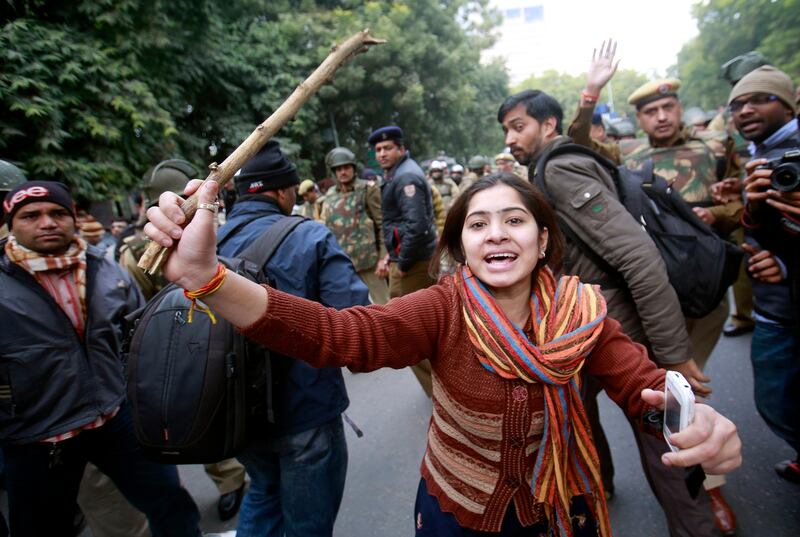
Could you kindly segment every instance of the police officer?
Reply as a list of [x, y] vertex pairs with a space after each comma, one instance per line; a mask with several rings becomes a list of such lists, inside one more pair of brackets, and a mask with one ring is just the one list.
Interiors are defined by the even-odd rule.
[[344, 251], [351, 260], [359, 276], [368, 287], [371, 301], [378, 304], [385, 304], [389, 299], [389, 291], [386, 279], [379, 276], [376, 272], [378, 261], [386, 256], [387, 252], [382, 236], [381, 192], [378, 186], [356, 177], [357, 163], [354, 153], [345, 147], [336, 147], [327, 154], [325, 162], [337, 182], [328, 190], [319, 217], [331, 231]]
[[[0, 160], [0, 199], [4, 199], [6, 194], [27, 181], [26, 177], [18, 167], [4, 160]], [[0, 225], [0, 240], [4, 239], [8, 234], [8, 230], [5, 221], [5, 210], [3, 207], [0, 211], [0, 218], [2, 218], [2, 225]]]
[[459, 187], [462, 192], [464, 191], [476, 181], [485, 174], [485, 167], [489, 164], [488, 159], [480, 155], [475, 155], [469, 159], [467, 166], [469, 171], [463, 178]]
[[461, 184], [464, 172], [464, 168], [461, 164], [456, 164], [451, 167], [450, 173], [450, 178], [458, 185], [461, 191]]
[[[369, 136], [368, 141], [375, 149], [376, 158], [384, 172], [384, 182], [382, 186], [383, 235], [388, 255], [379, 262], [378, 275], [388, 274], [390, 297], [400, 297], [435, 283], [429, 272], [429, 264], [436, 246], [437, 236], [434, 218], [432, 190], [421, 168], [411, 157], [405, 146], [404, 133], [400, 127], [388, 126], [377, 129]], [[412, 368], [428, 397], [433, 393], [429, 361], [425, 360]]]
[[435, 160], [430, 163], [429, 174], [431, 185], [441, 195], [444, 212], [447, 212], [455, 199], [458, 195], [460, 190], [457, 184], [450, 178], [445, 176], [444, 173], [447, 168], [446, 162]]
[[320, 214], [322, 206], [325, 200], [325, 196], [321, 194], [319, 187], [312, 179], [306, 179], [301, 182], [298, 188], [298, 194], [304, 201], [297, 213], [304, 217], [316, 220], [320, 220]]

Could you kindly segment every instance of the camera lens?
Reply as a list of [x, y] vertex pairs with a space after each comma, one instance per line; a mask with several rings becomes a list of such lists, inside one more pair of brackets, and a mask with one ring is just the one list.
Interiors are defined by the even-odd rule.
[[794, 162], [789, 162], [777, 166], [773, 171], [771, 178], [772, 187], [776, 190], [783, 192], [790, 192], [800, 190], [800, 163]]

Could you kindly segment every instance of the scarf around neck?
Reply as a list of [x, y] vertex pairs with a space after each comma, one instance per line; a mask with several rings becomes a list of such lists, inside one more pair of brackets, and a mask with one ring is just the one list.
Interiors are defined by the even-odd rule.
[[574, 496], [591, 493], [594, 499], [594, 514], [602, 537], [611, 535], [598, 458], [580, 395], [580, 373], [586, 357], [593, 349], [602, 330], [606, 313], [606, 302], [597, 287], [581, 283], [576, 276], [566, 276], [557, 281], [548, 267], [541, 268], [530, 299], [533, 338], [529, 339], [521, 327], [514, 325], [504, 313], [484, 284], [474, 276], [468, 267], [460, 266], [456, 271], [455, 278], [470, 339], [482, 365], [489, 371], [506, 379], [520, 379], [529, 383], [542, 383], [544, 396], [545, 420], [543, 437], [537, 454], [532, 483], [533, 500], [543, 504], [549, 522], [557, 528], [556, 534], [565, 537], [573, 536], [569, 504]]
[[[36, 280], [55, 300], [70, 320], [80, 337], [83, 337], [86, 314], [86, 256], [87, 246], [85, 241], [76, 235], [65, 253], [61, 255], [54, 255], [42, 254], [27, 248], [18, 243], [12, 232], [9, 236], [5, 248], [6, 254], [10, 260], [32, 275]], [[71, 307], [65, 299], [64, 290], [55, 284], [55, 280], [52, 276], [67, 270], [71, 271], [69, 277], [63, 280], [67, 287], [65, 292], [69, 295], [77, 295], [79, 308]]]

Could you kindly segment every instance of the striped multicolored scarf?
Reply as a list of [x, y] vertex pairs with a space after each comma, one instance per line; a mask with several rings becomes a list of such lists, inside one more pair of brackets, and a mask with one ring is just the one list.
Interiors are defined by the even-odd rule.
[[593, 349], [602, 330], [606, 313], [606, 304], [599, 290], [590, 285], [581, 284], [576, 276], [562, 277], [558, 282], [546, 266], [541, 269], [530, 300], [533, 340], [508, 319], [484, 284], [478, 280], [466, 266], [460, 266], [455, 275], [470, 339], [485, 369], [508, 379], [521, 379], [530, 383], [538, 382], [543, 384], [545, 416], [544, 432], [534, 468], [532, 491], [536, 502], [544, 505], [549, 522], [557, 528], [556, 534], [562, 537], [572, 537], [570, 503], [573, 496], [590, 493], [594, 496], [594, 514], [602, 537], [610, 537], [610, 527], [597, 456], [579, 391], [580, 373], [586, 357]]
[[[67, 251], [59, 256], [42, 254], [20, 245], [15, 238], [12, 231], [5, 246], [5, 251], [8, 258], [33, 276], [37, 281], [52, 296], [69, 318], [79, 336], [83, 337], [86, 314], [86, 243], [82, 238], [75, 236]], [[70, 306], [64, 295], [64, 290], [55, 285], [49, 274], [62, 271], [72, 269], [72, 278], [68, 281], [69, 287], [65, 294], [77, 296], [80, 309], [74, 308]]]

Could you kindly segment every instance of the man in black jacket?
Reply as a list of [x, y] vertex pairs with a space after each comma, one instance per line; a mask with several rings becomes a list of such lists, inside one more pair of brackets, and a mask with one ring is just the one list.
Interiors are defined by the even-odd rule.
[[[800, 209], [800, 185], [776, 182], [769, 161], [778, 161], [785, 155], [797, 154], [800, 144], [794, 84], [787, 74], [767, 64], [750, 72], [733, 87], [729, 99], [729, 107], [735, 126], [745, 138], [751, 141], [750, 151], [754, 158], [746, 164], [748, 176], [745, 180], [745, 210], [741, 218], [745, 233], [748, 272], [752, 279], [755, 325], [751, 346], [756, 407], [773, 432], [786, 441], [796, 452], [794, 459], [780, 462], [774, 468], [782, 478], [800, 484], [800, 370], [800, 334], [798, 330], [800, 295]], [[795, 177], [799, 168], [800, 158], [795, 157]]]
[[[391, 298], [402, 296], [431, 285], [435, 282], [429, 273], [429, 264], [436, 246], [437, 237], [433, 210], [432, 191], [424, 173], [405, 148], [404, 134], [401, 128], [396, 126], [388, 126], [373, 131], [368, 140], [375, 150], [375, 157], [384, 171], [384, 181], [381, 186], [383, 219], [382, 227], [387, 253], [386, 257], [378, 262], [376, 273], [382, 277], [389, 276], [389, 290]], [[411, 369], [430, 398], [432, 391], [430, 364], [425, 360]]]
[[85, 465], [89, 460], [109, 476], [132, 504], [147, 515], [153, 536], [198, 536], [199, 513], [189, 494], [181, 487], [175, 467], [152, 463], [144, 458], [135, 441], [130, 414], [125, 401], [125, 375], [120, 351], [124, 316], [142, 305], [142, 298], [128, 275], [117, 265], [104, 259], [103, 253], [88, 245], [76, 235], [74, 203], [65, 184], [32, 180], [7, 193], [3, 204], [10, 233], [0, 253], [0, 390], [0, 431], [6, 463], [6, 487], [8, 492], [11, 534], [25, 536], [69, 535], [72, 525], [74, 504]]

